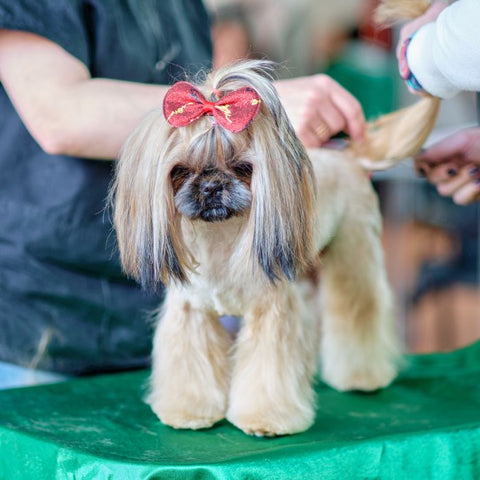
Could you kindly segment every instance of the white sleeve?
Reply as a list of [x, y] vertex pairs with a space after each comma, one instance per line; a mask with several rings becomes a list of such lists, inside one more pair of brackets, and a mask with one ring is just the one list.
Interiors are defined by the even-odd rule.
[[410, 69], [425, 90], [434, 95], [443, 98], [450, 98], [462, 90], [480, 91], [480, 0], [458, 0], [442, 11], [436, 21], [422, 26], [417, 32], [409, 44], [407, 51], [407, 61]]

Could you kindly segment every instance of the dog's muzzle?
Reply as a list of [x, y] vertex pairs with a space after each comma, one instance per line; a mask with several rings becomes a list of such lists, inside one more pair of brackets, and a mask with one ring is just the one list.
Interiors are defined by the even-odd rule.
[[237, 179], [223, 172], [216, 170], [213, 172], [205, 172], [189, 184], [185, 184], [180, 188], [175, 197], [176, 206], [182, 214], [194, 220], [199, 219], [208, 222], [222, 221], [241, 214], [250, 206], [251, 198], [251, 194], [245, 184]]
[[224, 180], [212, 179], [207, 178], [202, 180], [198, 186], [198, 192], [199, 202], [202, 206], [200, 217], [202, 220], [210, 222], [225, 220], [232, 216], [234, 212], [227, 206], [225, 200], [229, 198], [228, 191], [229, 187], [231, 187], [230, 182]]

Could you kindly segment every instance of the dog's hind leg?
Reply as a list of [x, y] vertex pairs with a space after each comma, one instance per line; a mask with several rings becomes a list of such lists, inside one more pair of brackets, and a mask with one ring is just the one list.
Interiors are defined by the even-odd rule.
[[312, 381], [316, 366], [316, 341], [311, 313], [305, 309], [294, 286], [282, 283], [279, 288], [272, 288], [270, 293], [262, 292], [261, 298], [253, 302], [244, 316], [244, 323], [237, 340], [227, 416], [229, 421], [248, 434], [260, 436], [269, 436], [290, 434], [306, 430], [313, 422], [315, 413]]
[[322, 354], [322, 374], [325, 381], [339, 390], [358, 390], [371, 391], [387, 385], [394, 379], [397, 370], [398, 350], [393, 319], [392, 297], [384, 266], [383, 253], [380, 236], [381, 222], [376, 196], [363, 188], [361, 198], [353, 200], [348, 208], [343, 222], [324, 258], [321, 277], [323, 323], [321, 356]]
[[229, 354], [231, 343], [230, 337], [221, 325], [215, 312], [196, 308], [173, 286], [169, 291], [166, 301], [165, 311], [156, 329], [154, 340], [152, 373], [151, 378], [151, 392], [147, 400], [162, 422], [175, 428], [183, 428], [196, 429], [209, 427], [224, 417], [226, 412], [230, 363]]

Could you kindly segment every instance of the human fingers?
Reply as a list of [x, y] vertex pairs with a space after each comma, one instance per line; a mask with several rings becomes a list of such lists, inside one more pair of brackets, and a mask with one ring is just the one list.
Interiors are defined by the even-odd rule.
[[339, 84], [333, 80], [330, 89], [330, 99], [336, 110], [343, 118], [345, 123], [345, 132], [349, 134], [352, 139], [359, 141], [363, 139], [366, 126], [366, 120], [361, 106], [357, 99]]
[[454, 177], [457, 176], [461, 167], [458, 163], [448, 161], [441, 164], [436, 164], [433, 166], [431, 166], [426, 175], [427, 179], [432, 183], [437, 184], [448, 181]]
[[300, 113], [297, 117], [294, 126], [296, 133], [298, 137], [305, 147], [311, 148], [318, 147], [325, 142], [331, 137], [331, 132], [329, 127], [320, 116], [313, 113], [311, 109], [308, 109]]
[[424, 162], [420, 160], [416, 159], [415, 158], [414, 165], [415, 169], [417, 173], [419, 176], [428, 178], [428, 175], [432, 167], [431, 166], [428, 162]]
[[328, 99], [326, 99], [318, 105], [314, 116], [310, 121], [312, 129], [318, 137], [322, 139], [322, 143], [326, 141], [339, 132], [347, 130], [347, 121], [342, 112]]
[[441, 140], [425, 150], [415, 158], [420, 161], [427, 162], [431, 164], [440, 163], [455, 157], [459, 158], [463, 158], [468, 147], [469, 143], [469, 135], [463, 130]]
[[452, 198], [455, 203], [459, 205], [467, 205], [480, 200], [480, 179], [476, 179], [471, 181], [461, 187], [453, 194]]
[[317, 120], [315, 123], [318, 125], [312, 125], [311, 128], [314, 134], [317, 141], [317, 146], [321, 145], [329, 140], [334, 134], [333, 130], [330, 128], [328, 123], [322, 120]]
[[457, 174], [446, 180], [437, 183], [437, 190], [440, 195], [453, 197], [453, 196], [459, 189], [463, 187], [469, 183], [476, 181], [476, 177], [472, 177], [467, 166], [459, 170]]
[[398, 61], [401, 57], [401, 50], [406, 40], [412, 36], [423, 24], [421, 17], [418, 18], [407, 23], [400, 29], [398, 41], [396, 49], [396, 55]]
[[323, 143], [327, 141], [329, 137], [320, 137], [318, 133], [314, 131], [314, 129], [308, 126], [306, 126], [297, 131], [297, 135], [300, 140], [305, 147], [310, 148], [318, 147]]
[[[315, 136], [316, 144], [312, 139], [310, 146], [319, 146], [328, 141], [331, 137], [340, 132], [346, 132], [353, 138], [361, 138], [364, 129], [363, 124], [364, 117], [362, 113], [360, 120], [353, 121], [345, 116], [348, 114], [342, 106], [338, 107], [332, 100], [330, 96], [318, 97], [316, 102], [312, 102], [310, 114], [305, 116], [304, 120], [307, 124], [306, 127], [309, 132], [308, 136], [310, 140]], [[349, 122], [351, 126], [353, 122], [353, 126], [349, 127]]]
[[[318, 92], [318, 87], [315, 86], [314, 77], [301, 77], [299, 78], [276, 81], [275, 86], [283, 106], [292, 125], [300, 141], [307, 147], [316, 147], [320, 145], [319, 141], [313, 127], [313, 120], [315, 116], [315, 112], [311, 105], [316, 105], [321, 97]], [[320, 126], [320, 118], [315, 125]]]
[[[330, 77], [326, 75], [321, 74], [313, 76], [276, 82], [276, 87], [283, 104], [299, 138], [307, 146], [318, 146], [336, 133], [343, 130], [356, 140], [361, 140], [365, 129], [365, 119], [360, 104], [353, 96]], [[329, 136], [325, 139], [326, 126], [329, 130]]]
[[329, 140], [332, 136], [341, 131], [347, 130], [347, 121], [342, 110], [332, 101], [332, 90], [338, 85], [331, 78], [325, 75], [318, 75], [304, 78], [302, 84], [301, 95], [297, 95], [297, 101], [301, 108], [297, 106], [296, 125], [297, 134], [306, 147], [317, 147]]

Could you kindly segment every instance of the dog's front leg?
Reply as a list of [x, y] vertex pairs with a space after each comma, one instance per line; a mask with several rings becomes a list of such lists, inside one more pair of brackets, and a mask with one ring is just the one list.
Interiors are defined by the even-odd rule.
[[224, 417], [227, 403], [229, 376], [229, 353], [231, 341], [228, 335], [220, 324], [217, 315], [213, 310], [193, 304], [182, 289], [172, 287], [167, 295], [164, 312], [157, 326], [154, 339], [151, 391], [147, 401], [163, 423], [176, 428], [185, 428], [196, 429], [209, 427]]
[[309, 314], [300, 304], [300, 300], [292, 287], [284, 286], [273, 291], [268, 295], [264, 295], [244, 314], [244, 323], [237, 340], [227, 419], [246, 433], [259, 436], [269, 436], [291, 434], [306, 430], [313, 423], [315, 412], [312, 382], [316, 367], [315, 356], [317, 338]]

